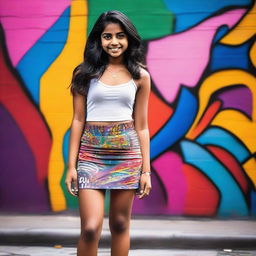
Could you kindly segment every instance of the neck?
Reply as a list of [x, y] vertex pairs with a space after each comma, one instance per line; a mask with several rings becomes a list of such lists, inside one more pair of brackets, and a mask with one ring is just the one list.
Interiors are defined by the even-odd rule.
[[123, 60], [123, 56], [120, 56], [116, 58], [109, 57], [109, 64], [108, 62], [109, 65], [118, 66], [123, 66], [124, 65]]

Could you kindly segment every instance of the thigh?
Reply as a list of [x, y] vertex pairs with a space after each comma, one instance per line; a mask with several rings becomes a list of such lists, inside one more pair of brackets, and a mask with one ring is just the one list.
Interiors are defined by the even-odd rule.
[[124, 216], [129, 217], [131, 213], [133, 202], [136, 190], [132, 189], [123, 190], [121, 189], [114, 189], [110, 191], [110, 212], [109, 214], [110, 218], [113, 217], [120, 215]]
[[78, 198], [79, 202], [79, 207], [81, 222], [82, 226], [88, 225], [97, 226], [102, 223], [104, 215], [104, 204], [105, 190], [89, 189], [80, 189]]

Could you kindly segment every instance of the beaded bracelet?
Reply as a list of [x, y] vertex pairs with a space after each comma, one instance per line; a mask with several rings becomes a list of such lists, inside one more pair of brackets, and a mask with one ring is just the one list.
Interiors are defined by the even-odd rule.
[[144, 171], [146, 172], [141, 172], [141, 174], [145, 174], [149, 176], [151, 175], [151, 171]]

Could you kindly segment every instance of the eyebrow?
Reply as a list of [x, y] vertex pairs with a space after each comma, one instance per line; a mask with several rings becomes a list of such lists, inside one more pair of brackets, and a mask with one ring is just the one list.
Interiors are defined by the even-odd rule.
[[[111, 35], [113, 34], [109, 32], [106, 32], [102, 33], [102, 35]], [[115, 34], [125, 34], [125, 32], [118, 32]]]

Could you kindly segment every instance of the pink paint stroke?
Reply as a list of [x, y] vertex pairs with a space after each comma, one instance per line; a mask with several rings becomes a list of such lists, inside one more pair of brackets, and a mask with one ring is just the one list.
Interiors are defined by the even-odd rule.
[[229, 11], [221, 15], [208, 19], [197, 26], [183, 33], [171, 35], [149, 43], [147, 58], [147, 64], [153, 80], [162, 96], [169, 102], [172, 103], [175, 99], [181, 85], [189, 87], [195, 87], [200, 79], [205, 68], [208, 63], [209, 59], [211, 45], [215, 34], [218, 28], [224, 24], [231, 28], [238, 22], [246, 10], [244, 9], [239, 9], [235, 10]]
[[19, 61], [24, 55], [35, 43], [57, 20], [65, 9], [70, 5], [71, 0], [60, 0], [56, 1], [46, 0], [7, 0], [5, 1], [1, 1], [0, 8], [0, 20], [4, 29], [7, 47], [10, 58], [13, 66], [16, 66]]
[[167, 204], [164, 213], [178, 215], [183, 214], [184, 212], [185, 201], [187, 185], [186, 184], [186, 179], [182, 170], [183, 163], [181, 158], [178, 154], [174, 152], [168, 151], [155, 160], [152, 165], [156, 171], [160, 178], [164, 186], [167, 196]]

